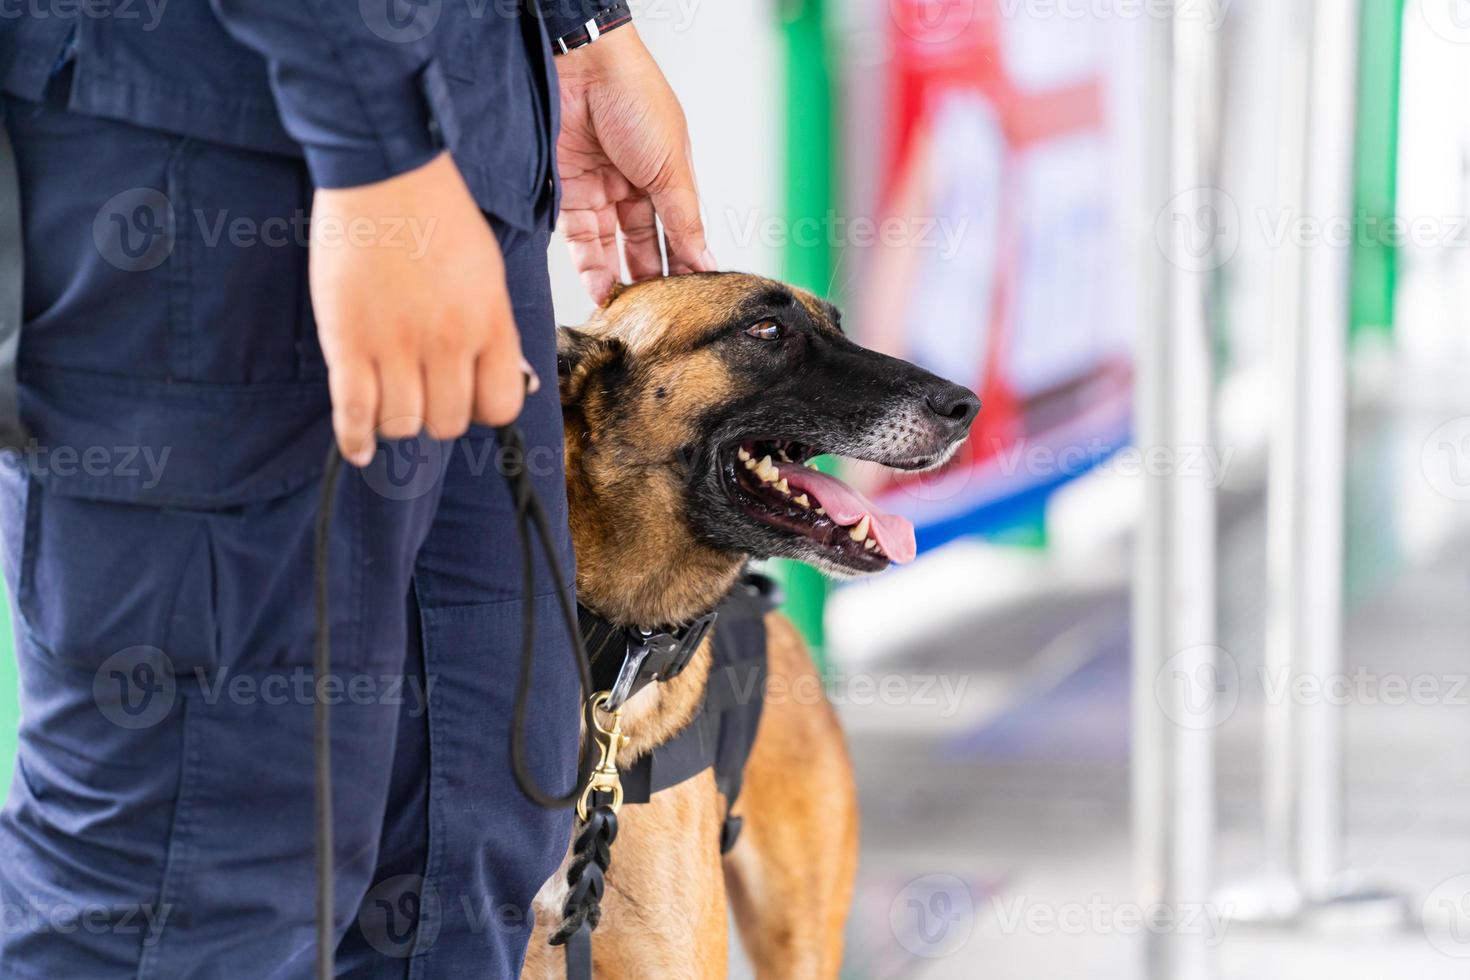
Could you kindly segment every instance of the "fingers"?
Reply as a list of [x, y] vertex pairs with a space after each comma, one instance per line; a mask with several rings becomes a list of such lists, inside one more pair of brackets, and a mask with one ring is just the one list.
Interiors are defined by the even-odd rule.
[[707, 246], [693, 173], [687, 152], [675, 155], [649, 189], [654, 208], [663, 225], [671, 274], [693, 271], [716, 271], [717, 265]]
[[340, 359], [330, 367], [328, 378], [330, 396], [333, 408], [333, 427], [339, 449], [344, 459], [353, 465], [361, 467], [371, 462], [376, 451], [375, 430], [378, 414], [378, 393], [377, 374], [371, 361], [365, 358], [355, 359]]
[[444, 352], [430, 359], [426, 365], [425, 406], [424, 422], [428, 435], [439, 440], [452, 440], [464, 434], [470, 424], [474, 401], [474, 361], [461, 354]]
[[387, 439], [399, 439], [414, 436], [423, 428], [425, 407], [424, 372], [421, 363], [415, 358], [398, 357], [378, 361], [379, 389], [378, 434]]
[[527, 380], [521, 366], [524, 362], [517, 350], [514, 356], [487, 353], [480, 356], [475, 365], [475, 421], [492, 426], [502, 426], [514, 421], [520, 412], [526, 392]]
[[602, 212], [613, 213], [610, 205], [600, 209], [562, 210], [558, 220], [558, 229], [567, 241], [573, 264], [586, 290], [596, 303], [602, 304], [610, 293], [616, 278], [616, 249], [609, 250], [604, 247]]
[[630, 277], [635, 282], [663, 275], [664, 266], [654, 205], [650, 198], [640, 195], [618, 203], [616, 210], [624, 241], [624, 251]]

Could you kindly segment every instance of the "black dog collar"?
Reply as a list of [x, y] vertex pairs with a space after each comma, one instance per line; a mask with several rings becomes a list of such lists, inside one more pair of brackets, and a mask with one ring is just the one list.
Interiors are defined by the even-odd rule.
[[591, 667], [595, 690], [612, 692], [606, 709], [615, 710], [650, 683], [672, 679], [684, 670], [717, 618], [718, 612], [712, 611], [684, 625], [647, 630], [614, 624], [586, 607], [578, 604], [578, 622]]

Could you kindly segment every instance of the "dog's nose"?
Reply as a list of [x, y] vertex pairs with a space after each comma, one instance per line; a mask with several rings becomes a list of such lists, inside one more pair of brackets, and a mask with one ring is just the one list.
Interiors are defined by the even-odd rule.
[[925, 396], [925, 400], [930, 410], [957, 433], [962, 433], [968, 430], [979, 412], [980, 402], [977, 396], [968, 389], [960, 385], [944, 382], [930, 389]]

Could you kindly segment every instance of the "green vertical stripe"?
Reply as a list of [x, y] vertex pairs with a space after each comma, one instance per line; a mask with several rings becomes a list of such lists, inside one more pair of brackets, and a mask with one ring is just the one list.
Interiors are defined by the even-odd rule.
[[[786, 102], [784, 144], [785, 192], [785, 218], [790, 229], [800, 219], [813, 220], [825, 230], [836, 201], [834, 166], [835, 127], [832, 64], [824, 23], [822, 0], [791, 0], [782, 7], [783, 32], [786, 49]], [[774, 569], [786, 587], [787, 599], [784, 610], [802, 632], [822, 663], [821, 652], [824, 642], [823, 613], [828, 583], [817, 571], [799, 563], [779, 562]], [[831, 284], [834, 252], [827, 233], [816, 235], [788, 235], [782, 273], [788, 281], [823, 295]]]
[[1359, 65], [1358, 120], [1355, 154], [1355, 224], [1360, 232], [1355, 238], [1352, 266], [1351, 325], [1354, 336], [1373, 332], [1386, 334], [1392, 331], [1398, 255], [1388, 229], [1396, 216], [1396, 197], [1401, 59], [1405, 0], [1361, 0], [1361, 21]]

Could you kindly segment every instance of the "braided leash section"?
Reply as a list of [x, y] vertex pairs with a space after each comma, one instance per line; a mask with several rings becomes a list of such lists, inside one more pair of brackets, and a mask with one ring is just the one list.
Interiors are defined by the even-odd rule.
[[616, 814], [610, 804], [603, 803], [591, 808], [574, 844], [572, 861], [567, 873], [567, 882], [571, 889], [563, 906], [563, 922], [549, 940], [551, 945], [565, 945], [585, 924], [589, 931], [597, 928], [601, 914], [600, 903], [605, 890], [605, 875], [610, 862], [611, 846], [617, 835], [618, 826]]

